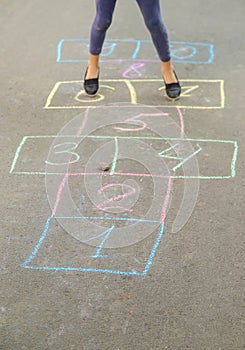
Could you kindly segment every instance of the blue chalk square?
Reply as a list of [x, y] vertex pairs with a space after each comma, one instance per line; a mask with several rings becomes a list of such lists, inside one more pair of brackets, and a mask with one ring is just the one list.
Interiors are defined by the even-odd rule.
[[[57, 62], [86, 62], [88, 58], [89, 52], [89, 39], [62, 39], [59, 43], [57, 49]], [[115, 60], [119, 58], [122, 60], [124, 59], [127, 60], [136, 56], [140, 47], [140, 40], [106, 40], [103, 46], [102, 51], [100, 55], [101, 59], [100, 60], [101, 62], [111, 60]]]
[[215, 57], [214, 50], [214, 45], [212, 44], [207, 43], [189, 42], [181, 42], [173, 41], [171, 42], [170, 43], [170, 48], [172, 61], [176, 63], [195, 64], [200, 65], [205, 64], [209, 64], [213, 62]]
[[[159, 60], [151, 40], [127, 39], [123, 40], [119, 39], [107, 39], [105, 41], [101, 55], [101, 62], [107, 62], [113, 60], [117, 61], [132, 60], [144, 62], [158, 62]], [[171, 41], [170, 45], [172, 61], [176, 63], [197, 64], [209, 64], [213, 62], [214, 58], [214, 45], [209, 43]], [[89, 38], [82, 39], [62, 39], [58, 44], [56, 62], [87, 62], [89, 53]]]
[[[35, 270], [58, 271], [66, 271], [91, 272], [124, 275], [145, 276], [150, 268], [152, 264], [162, 237], [164, 232], [164, 224], [158, 221], [137, 219], [92, 217], [78, 217], [74, 218], [70, 217], [49, 217], [39, 241], [34, 248], [32, 253], [22, 265], [22, 267]], [[135, 224], [140, 225], [140, 231], [144, 226], [144, 232], [149, 232], [148, 236], [134, 244], [119, 248], [106, 248], [107, 241], [109, 242], [110, 238], [117, 234], [117, 229], [124, 227], [129, 235], [134, 234]], [[83, 236], [83, 243], [64, 230], [61, 226], [69, 224], [69, 220], [71, 225], [80, 226], [82, 231], [85, 221], [90, 223], [92, 227], [96, 228], [92, 234], [86, 231]], [[104, 223], [104, 227], [100, 226]]]

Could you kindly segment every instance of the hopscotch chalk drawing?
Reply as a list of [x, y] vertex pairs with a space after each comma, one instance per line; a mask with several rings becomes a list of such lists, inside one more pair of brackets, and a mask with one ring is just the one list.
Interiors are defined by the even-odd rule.
[[[22, 266], [27, 269], [49, 271], [65, 271], [96, 272], [119, 275], [146, 276], [153, 262], [164, 233], [164, 224], [171, 201], [172, 190], [175, 179], [184, 179], [184, 183], [194, 183], [193, 192], [198, 190], [199, 179], [219, 180], [235, 178], [238, 152], [238, 145], [236, 141], [192, 138], [186, 138], [184, 130], [184, 120], [181, 109], [193, 109], [208, 110], [223, 109], [225, 105], [224, 81], [220, 79], [181, 79], [182, 90], [181, 99], [173, 104], [163, 100], [164, 84], [162, 79], [143, 79], [146, 66], [159, 61], [150, 40], [128, 40], [114, 39], [105, 41], [101, 55], [101, 62], [110, 62], [121, 67], [120, 79], [100, 79], [100, 92], [94, 99], [88, 98], [83, 91], [83, 81], [57, 81], [48, 96], [44, 108], [49, 109], [84, 110], [84, 117], [77, 130], [67, 134], [35, 136], [24, 136], [15, 152], [10, 170], [10, 174], [31, 175], [46, 175], [46, 188], [51, 211], [43, 225], [41, 236]], [[208, 43], [172, 41], [170, 45], [173, 62], [196, 65], [210, 65], [214, 59], [214, 45]], [[144, 104], [144, 112], [122, 120], [124, 124], [117, 124], [115, 117], [120, 119], [120, 115], [113, 113], [113, 124], [109, 129], [102, 129], [96, 118], [89, 117], [89, 111], [95, 111], [119, 101], [135, 110]], [[58, 44], [56, 54], [56, 62], [88, 62], [89, 39], [61, 39]], [[136, 152], [138, 158], [131, 155], [131, 162], [122, 158], [122, 145], [126, 145], [125, 150]], [[99, 134], [88, 133], [87, 124], [92, 121], [96, 124]], [[99, 160], [105, 156], [108, 165], [106, 171], [99, 169]], [[159, 133], [153, 126], [162, 125], [164, 131]], [[124, 104], [117, 108], [124, 116]], [[159, 109], [154, 113], [145, 110], [154, 107]], [[162, 123], [167, 116], [171, 119], [170, 123]], [[152, 91], [152, 96], [149, 100], [148, 91]], [[170, 125], [177, 125], [174, 132]], [[198, 168], [187, 165], [194, 163]], [[183, 198], [184, 205], [189, 197]], [[68, 248], [64, 254], [64, 245]], [[217, 157], [220, 163], [217, 168]]]

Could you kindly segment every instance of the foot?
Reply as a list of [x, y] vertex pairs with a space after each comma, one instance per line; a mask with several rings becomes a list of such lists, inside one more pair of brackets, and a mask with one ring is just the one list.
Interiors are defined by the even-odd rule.
[[90, 96], [94, 96], [97, 94], [99, 87], [99, 68], [94, 68], [88, 67], [85, 73], [84, 80], [84, 89], [86, 93]]
[[162, 70], [163, 78], [165, 83], [165, 87], [167, 96], [171, 101], [175, 101], [176, 100], [180, 97], [181, 91], [181, 87], [178, 80], [177, 76], [172, 65], [170, 61], [168, 62], [162, 62]]

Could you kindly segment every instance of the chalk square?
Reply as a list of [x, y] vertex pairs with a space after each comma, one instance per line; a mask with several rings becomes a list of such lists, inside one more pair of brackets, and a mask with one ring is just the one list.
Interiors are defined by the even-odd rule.
[[[63, 271], [68, 272], [72, 271], [83, 272], [102, 273], [118, 275], [139, 276], [146, 276], [153, 262], [164, 232], [164, 224], [159, 222], [149, 220], [131, 219], [137, 222], [144, 224], [145, 228], [148, 226], [150, 230], [153, 223], [155, 228], [158, 223], [158, 229], [146, 239], [133, 246], [129, 247], [114, 249], [102, 249], [98, 254], [98, 248], [87, 245], [78, 241], [65, 232], [61, 233], [60, 226], [58, 230], [55, 217], [49, 217], [47, 221], [43, 232], [33, 251], [26, 261], [22, 265], [22, 267], [33, 270], [54, 271]], [[81, 220], [81, 224], [84, 219], [82, 216], [77, 218], [59, 218], [59, 220]], [[97, 221], [110, 220], [107, 218], [95, 218], [91, 217], [86, 219]], [[125, 218], [120, 219], [125, 220]]]
[[[51, 91], [44, 106], [45, 109], [77, 109], [92, 108], [111, 103], [115, 103], [115, 101], [126, 102], [133, 105], [142, 104], [157, 107], [168, 107], [172, 106], [172, 102], [167, 100], [164, 94], [165, 87], [162, 79], [102, 79], [100, 83], [100, 90], [97, 96], [93, 98], [87, 97], [83, 90], [82, 81], [63, 81], [57, 82]], [[175, 106], [179, 108], [192, 109], [219, 109], [224, 108], [225, 99], [224, 88], [224, 80], [219, 80], [181, 79], [182, 91], [181, 98], [175, 102]], [[149, 100], [149, 91], [152, 91], [152, 95]]]
[[213, 62], [214, 58], [214, 45], [212, 44], [207, 43], [191, 42], [185, 42], [171, 41], [170, 44], [170, 48], [172, 61], [176, 63], [195, 64], [199, 65], [204, 64], [209, 64]]
[[[127, 60], [136, 57], [138, 53], [140, 45], [140, 40], [127, 39], [123, 40], [115, 39], [107, 39], [104, 43], [100, 57], [100, 62], [106, 62], [112, 60]], [[58, 43], [57, 50], [57, 55], [56, 62], [87, 62], [89, 53], [89, 39], [63, 39]]]
[[33, 174], [45, 173], [45, 162], [47, 158], [49, 148], [51, 147], [54, 136], [50, 136], [24, 136], [18, 146], [11, 166], [10, 173], [28, 174], [32, 173]]
[[92, 97], [88, 96], [84, 91], [83, 86], [83, 81], [65, 81], [57, 82], [51, 91], [47, 99], [44, 109], [84, 109], [102, 106], [106, 104], [115, 103], [115, 101], [126, 102], [134, 103], [134, 96], [130, 90], [131, 86], [123, 79], [116, 80], [106, 79], [100, 79], [100, 88], [99, 92], [96, 96]]
[[[175, 106], [179, 108], [190, 109], [219, 109], [224, 108], [225, 97], [224, 92], [224, 84], [223, 80], [211, 80], [189, 79], [180, 79], [181, 86], [182, 90], [180, 99], [174, 102]], [[135, 103], [143, 104], [147, 97], [147, 93], [152, 90], [152, 105], [155, 105], [156, 108], [160, 108], [162, 104], [157, 104], [164, 98], [165, 100], [165, 87], [162, 79], [134, 79], [130, 80], [135, 92]]]

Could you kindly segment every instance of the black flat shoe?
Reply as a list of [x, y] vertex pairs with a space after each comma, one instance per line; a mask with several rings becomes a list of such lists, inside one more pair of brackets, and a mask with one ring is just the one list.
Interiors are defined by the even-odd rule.
[[179, 99], [181, 92], [181, 87], [176, 74], [174, 70], [173, 72], [176, 78], [177, 82], [173, 83], [167, 84], [164, 82], [165, 83], [165, 87], [167, 96], [170, 100], [174, 101], [178, 99]]
[[99, 72], [97, 78], [90, 79], [86, 79], [86, 75], [87, 75], [88, 68], [87, 68], [85, 73], [84, 80], [84, 89], [87, 94], [91, 96], [95, 96], [98, 91], [99, 87]]

